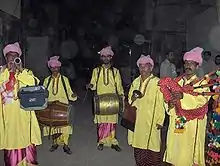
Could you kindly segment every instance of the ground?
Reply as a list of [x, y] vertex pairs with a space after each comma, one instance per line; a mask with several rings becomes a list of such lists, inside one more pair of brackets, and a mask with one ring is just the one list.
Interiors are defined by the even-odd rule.
[[[85, 92], [78, 93], [82, 98], [77, 101], [76, 105], [77, 107], [75, 117], [75, 123], [74, 132], [70, 140], [70, 146], [73, 152], [72, 156], [64, 153], [61, 147], [55, 152], [49, 152], [48, 148], [49, 150], [52, 141], [47, 138], [43, 138], [43, 144], [38, 147], [38, 159], [40, 166], [135, 166], [135, 161], [134, 161], [132, 148], [127, 145], [127, 132], [125, 129], [118, 125], [117, 135], [120, 145], [122, 149], [122, 152], [117, 152], [109, 148], [107, 148], [100, 152], [96, 148], [96, 128], [93, 123], [91, 100], [91, 96], [89, 94], [85, 101], [83, 101], [83, 97]], [[3, 161], [3, 154], [4, 153], [0, 152], [0, 166], [4, 166]]]

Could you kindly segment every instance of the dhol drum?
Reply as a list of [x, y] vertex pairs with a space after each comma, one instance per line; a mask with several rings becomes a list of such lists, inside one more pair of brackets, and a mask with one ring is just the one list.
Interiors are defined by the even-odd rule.
[[118, 114], [118, 113], [123, 111], [124, 107], [124, 101], [123, 96], [121, 96], [117, 94], [109, 94], [111, 93], [107, 94], [96, 95], [93, 97], [94, 101], [94, 113], [97, 115], [111, 115]]
[[125, 109], [122, 116], [120, 124], [122, 125], [120, 126], [124, 126], [123, 127], [132, 131], [134, 131], [136, 119], [136, 112], [137, 108], [136, 107], [131, 105], [126, 101], [125, 102]]
[[45, 109], [41, 111], [36, 111], [36, 115], [40, 124], [45, 126], [56, 127], [61, 127], [71, 125], [71, 120], [69, 119], [73, 118], [70, 116], [73, 107], [72, 104], [65, 104], [58, 101], [56, 101], [54, 102], [48, 103], [48, 107]]

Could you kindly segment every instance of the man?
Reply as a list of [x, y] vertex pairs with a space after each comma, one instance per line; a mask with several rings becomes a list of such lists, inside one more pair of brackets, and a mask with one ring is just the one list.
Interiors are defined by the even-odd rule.
[[166, 55], [166, 59], [161, 63], [160, 70], [160, 78], [166, 77], [170, 77], [175, 78], [177, 75], [176, 68], [174, 64], [172, 62], [174, 58], [174, 56], [173, 52], [169, 51], [168, 51]]
[[216, 70], [220, 68], [220, 55], [217, 55], [215, 58], [215, 68]]
[[140, 72], [140, 76], [134, 80], [131, 86], [129, 93], [129, 101], [131, 104], [132, 100], [132, 95], [134, 90], [138, 90], [142, 92], [143, 97], [133, 102], [133, 104], [137, 109], [135, 128], [134, 132], [128, 130], [128, 142], [134, 149], [134, 155], [136, 162], [136, 166], [157, 166], [161, 165], [160, 145], [161, 143], [160, 130], [163, 124], [165, 116], [164, 103], [163, 96], [158, 85], [158, 78], [152, 74], [152, 70], [154, 66], [154, 63], [150, 56], [145, 56], [143, 55], [138, 59], [137, 64]]
[[[90, 84], [87, 85], [87, 88], [91, 88], [92, 90], [96, 91], [97, 95], [111, 93], [117, 93], [120, 95], [124, 95], [121, 78], [120, 74], [118, 69], [112, 67], [111, 62], [114, 53], [111, 48], [112, 47], [105, 47], [107, 48], [103, 48], [100, 52], [101, 57], [100, 57], [102, 64], [101, 66], [94, 69], [90, 83]], [[118, 120], [118, 114], [113, 114], [115, 115], [95, 115], [94, 119], [94, 123], [97, 124], [98, 136], [98, 144], [97, 149], [101, 151], [103, 150], [103, 146], [109, 146], [113, 149], [119, 152], [121, 151], [121, 149], [118, 144], [118, 142], [116, 138], [116, 124]]]
[[[72, 92], [69, 82], [68, 78], [60, 74], [60, 68], [62, 64], [61, 63], [58, 56], [52, 56], [48, 62], [48, 67], [49, 67], [52, 74], [52, 75], [47, 77], [44, 81], [44, 86], [48, 89], [49, 93], [48, 102], [51, 102], [58, 101], [65, 104], [70, 104], [69, 101], [75, 101], [77, 100], [77, 96]], [[72, 130], [71, 123], [69, 126], [63, 127], [52, 127], [51, 132], [53, 136], [53, 144], [51, 148], [50, 149], [51, 152], [55, 151], [59, 146], [59, 145], [63, 145], [63, 149], [65, 153], [70, 154], [72, 154], [72, 152], [68, 145], [69, 135], [72, 134]], [[44, 127], [44, 136], [48, 136], [50, 133], [50, 127]]]
[[35, 85], [35, 81], [39, 82], [39, 80], [35, 77], [31, 71], [26, 69], [22, 67], [22, 61], [15, 62], [15, 59], [21, 57], [22, 53], [21, 49], [18, 43], [8, 44], [3, 50], [4, 57], [6, 58], [7, 65], [2, 71], [0, 77], [1, 107], [1, 123], [3, 123], [3, 130], [1, 133], [0, 148], [4, 150], [4, 156], [5, 166], [19, 166], [34, 165], [38, 165], [37, 160], [37, 151], [36, 146], [41, 144], [41, 137], [39, 125], [34, 111], [26, 111], [20, 108], [20, 103], [17, 94], [18, 90], [22, 87]]
[[207, 74], [211, 72], [215, 69], [215, 64], [212, 58], [211, 52], [209, 51], [204, 51], [203, 54], [203, 61], [202, 68], [204, 72], [204, 74]]
[[[169, 105], [174, 105], [175, 100], [180, 100], [181, 106], [186, 111], [191, 113], [187, 115], [185, 112], [177, 115], [176, 109], [170, 107], [167, 111], [170, 117], [170, 122], [168, 131], [167, 136], [167, 148], [164, 157], [164, 161], [176, 166], [190, 166], [194, 165], [201, 166], [205, 166], [204, 152], [205, 142], [206, 127], [207, 119], [206, 114], [208, 110], [207, 103], [210, 97], [201, 95], [195, 96], [189, 94], [177, 92], [175, 94], [173, 91], [173, 98]], [[197, 48], [185, 53], [183, 58], [184, 62], [184, 67], [185, 71], [184, 75], [177, 80], [179, 85], [181, 86], [189, 84], [195, 79], [197, 78], [196, 71], [202, 63], [202, 48], [197, 47]], [[207, 92], [209, 91], [208, 87], [194, 90], [196, 92]], [[201, 81], [192, 86], [197, 86], [202, 85], [208, 83], [205, 81]], [[194, 118], [185, 119], [190, 116]], [[196, 115], [199, 111], [200, 116]]]

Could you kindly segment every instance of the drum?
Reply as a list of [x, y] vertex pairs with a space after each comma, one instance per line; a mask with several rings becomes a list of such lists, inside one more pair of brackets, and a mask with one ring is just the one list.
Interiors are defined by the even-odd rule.
[[100, 95], [95, 95], [93, 99], [94, 99], [94, 113], [98, 115], [112, 115], [117, 114], [122, 111], [123, 111], [124, 107], [124, 101], [123, 96], [121, 96], [117, 94], [102, 94]]
[[41, 111], [36, 111], [36, 115], [40, 124], [43, 125], [53, 127], [61, 127], [70, 125], [70, 113], [72, 110], [72, 105], [70, 104], [65, 104], [58, 101], [54, 101], [56, 102], [49, 103], [47, 108]]
[[126, 100], [125, 102], [125, 109], [123, 114], [122, 117], [120, 124], [125, 128], [129, 130], [134, 131], [136, 119], [136, 112], [137, 108], [135, 106], [131, 106]]

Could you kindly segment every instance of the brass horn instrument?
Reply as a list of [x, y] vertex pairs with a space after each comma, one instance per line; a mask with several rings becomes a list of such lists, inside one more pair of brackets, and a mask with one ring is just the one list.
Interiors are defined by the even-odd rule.
[[17, 58], [14, 59], [14, 63], [17, 65], [21, 64], [21, 59], [17, 57]]

